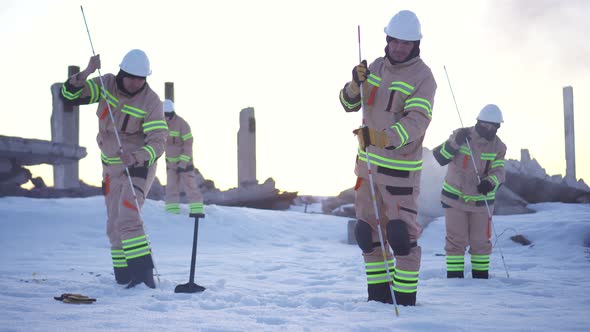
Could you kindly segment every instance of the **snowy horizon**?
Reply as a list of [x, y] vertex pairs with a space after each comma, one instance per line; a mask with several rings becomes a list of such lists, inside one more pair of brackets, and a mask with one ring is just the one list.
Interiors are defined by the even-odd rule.
[[[194, 220], [187, 217], [165, 214], [163, 202], [148, 200], [142, 210], [160, 280], [159, 289], [152, 290], [143, 285], [128, 290], [114, 282], [110, 257], [110, 247], [106, 234], [106, 214], [102, 197], [55, 199], [6, 197], [0, 200], [0, 331], [61, 331], [73, 328], [92, 331], [172, 330], [177, 331], [511, 331], [588, 331], [590, 327], [590, 251], [583, 243], [590, 233], [590, 206], [586, 204], [545, 203], [529, 205], [537, 213], [522, 215], [494, 216], [495, 230], [500, 239], [491, 238], [495, 245], [491, 259], [489, 280], [471, 280], [468, 258], [465, 279], [446, 279], [444, 252], [444, 218], [437, 218], [425, 228], [419, 243], [423, 251], [416, 307], [399, 307], [400, 316], [395, 318], [393, 305], [367, 301], [365, 272], [360, 248], [346, 243], [348, 218], [301, 212], [302, 207], [293, 207], [288, 212], [210, 205], [205, 207], [206, 218], [200, 221], [195, 282], [207, 288], [202, 294], [175, 294], [174, 286], [188, 282]], [[98, 299], [94, 304], [75, 305], [62, 303], [52, 298], [63, 293], [80, 293]], [[533, 242], [528, 247], [515, 243], [508, 237], [521, 233]], [[510, 274], [508, 279], [499, 253], [500, 247]]]

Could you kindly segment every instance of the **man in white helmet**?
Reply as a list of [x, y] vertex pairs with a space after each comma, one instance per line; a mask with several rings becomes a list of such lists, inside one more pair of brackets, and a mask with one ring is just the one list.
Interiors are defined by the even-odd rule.
[[[100, 59], [98, 55], [91, 57], [86, 69], [72, 76], [63, 84], [61, 96], [66, 104], [75, 105], [98, 103], [97, 113], [99, 127], [97, 142], [100, 149], [103, 168], [103, 189], [107, 211], [107, 232], [111, 245], [111, 253], [115, 278], [119, 284], [127, 284], [127, 289], [143, 282], [150, 288], [155, 288], [152, 270], [153, 266], [150, 247], [139, 212], [154, 180], [156, 169], [156, 161], [164, 151], [167, 134], [167, 127], [160, 99], [147, 83], [146, 78], [151, 72], [149, 60], [143, 51], [135, 49], [127, 52], [120, 65], [120, 70], [117, 75], [109, 74], [89, 79], [89, 75], [100, 69]], [[130, 186], [127, 169], [136, 195], [138, 207]]]
[[[365, 126], [355, 131], [359, 140], [355, 172], [357, 176], [355, 206], [357, 219], [355, 235], [365, 261], [368, 287], [368, 299], [388, 303], [393, 303], [386, 273], [387, 266], [393, 278], [393, 289], [396, 303], [403, 305], [415, 305], [421, 257], [421, 248], [418, 244], [422, 229], [417, 220], [418, 207], [417, 203], [422, 165], [422, 147], [424, 136], [432, 117], [432, 109], [437, 85], [430, 69], [420, 58], [420, 41], [422, 37], [420, 23], [412, 11], [403, 10], [396, 14], [385, 28], [386, 40], [385, 55], [375, 60], [367, 67], [366, 59], [352, 69], [352, 79], [340, 92], [340, 100], [345, 112], [357, 112], [363, 105]], [[383, 233], [386, 261], [382, 252], [371, 190], [367, 163], [369, 159], [374, 185], [375, 197]], [[389, 247], [393, 250], [395, 264], [391, 253]], [[361, 87], [363, 92], [361, 101]]]
[[166, 203], [165, 208], [167, 212], [175, 214], [180, 214], [180, 192], [183, 186], [189, 201], [189, 215], [204, 215], [203, 206], [203, 197], [197, 185], [197, 175], [200, 172], [194, 167], [193, 160], [193, 138], [189, 124], [180, 116], [175, 111], [174, 103], [167, 98], [164, 102], [164, 111], [169, 130], [169, 136], [167, 140], [166, 151], [167, 178], [166, 193]]
[[[495, 195], [499, 187], [505, 180], [505, 162], [506, 146], [495, 133], [503, 121], [501, 110], [496, 105], [488, 104], [480, 112], [474, 127], [456, 129], [447, 140], [433, 150], [434, 156], [441, 166], [448, 165], [447, 174], [443, 185], [441, 198], [443, 207], [445, 211], [446, 241], [445, 245], [447, 278], [464, 278], [464, 255], [468, 245], [471, 260], [472, 278], [487, 279], [489, 274], [489, 264], [492, 247], [490, 240], [491, 216], [494, 207]], [[489, 208], [490, 216], [486, 204]]]

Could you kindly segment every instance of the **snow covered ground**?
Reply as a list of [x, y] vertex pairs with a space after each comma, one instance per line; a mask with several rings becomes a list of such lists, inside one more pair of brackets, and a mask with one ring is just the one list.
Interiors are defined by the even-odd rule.
[[[194, 221], [186, 217], [166, 215], [162, 202], [147, 201], [143, 212], [161, 282], [159, 289], [153, 290], [142, 285], [130, 290], [114, 283], [108, 242], [105, 232], [105, 212], [102, 196], [82, 199], [56, 199], [0, 198], [0, 331], [59, 331], [76, 329], [88, 331], [345, 331], [590, 331], [590, 255], [582, 240], [590, 233], [590, 206], [547, 203], [532, 205], [536, 214], [495, 217], [495, 229], [500, 237], [492, 255], [490, 280], [446, 280], [444, 253], [444, 220], [438, 218], [426, 228], [420, 242], [423, 252], [417, 307], [399, 307], [400, 315], [396, 319], [392, 305], [366, 301], [366, 283], [360, 250], [355, 246], [346, 244], [348, 219], [318, 214], [302, 214], [297, 207], [290, 211], [272, 211], [214, 206], [206, 206], [207, 218], [200, 222], [196, 276], [196, 282], [208, 289], [201, 294], [174, 294], [174, 286], [188, 281]], [[58, 302], [52, 298], [66, 292], [84, 294], [98, 299], [93, 305], [75, 305]], [[508, 238], [518, 232], [534, 242], [531, 246], [521, 246]], [[510, 275], [508, 279], [499, 252], [501, 246]]]

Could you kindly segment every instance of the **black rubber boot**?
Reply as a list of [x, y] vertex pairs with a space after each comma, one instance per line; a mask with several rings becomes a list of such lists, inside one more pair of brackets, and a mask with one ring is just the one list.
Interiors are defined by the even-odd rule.
[[391, 296], [391, 292], [389, 288], [389, 283], [382, 283], [378, 284], [368, 284], [368, 301], [375, 301], [392, 304], [393, 302]]
[[124, 267], [120, 268], [118, 267], [114, 267], [114, 275], [117, 283], [120, 284], [128, 284], [131, 280], [128, 267]]
[[396, 302], [398, 305], [407, 306], [415, 306], [416, 302], [416, 292], [412, 293], [405, 293], [394, 291], [395, 299], [396, 297]]
[[447, 278], [464, 278], [464, 272], [462, 271], [447, 271]]
[[155, 282], [153, 276], [153, 264], [151, 254], [147, 255], [136, 258], [127, 260], [131, 280], [126, 288], [130, 288], [134, 287], [139, 284], [143, 283], [150, 288], [155, 288]]
[[475, 279], [488, 279], [489, 277], [489, 271], [484, 271], [472, 270], [472, 277]]

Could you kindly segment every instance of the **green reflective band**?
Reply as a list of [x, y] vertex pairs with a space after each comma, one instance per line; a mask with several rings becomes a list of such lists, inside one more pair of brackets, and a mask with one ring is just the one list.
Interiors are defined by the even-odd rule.
[[396, 291], [406, 293], [414, 293], [417, 291], [418, 279], [419, 274], [418, 271], [409, 271], [397, 269], [396, 268], [394, 277], [393, 288]]
[[495, 200], [495, 193], [493, 190], [486, 195], [463, 195], [462, 197], [465, 202], [475, 201], [494, 200]]
[[431, 103], [427, 100], [422, 98], [410, 98], [406, 100], [404, 109], [415, 107], [424, 108], [422, 109], [426, 110], [429, 117], [432, 117], [432, 107]]
[[122, 268], [127, 267], [127, 264], [125, 254], [123, 250], [111, 250], [113, 265], [116, 268]]
[[170, 213], [179, 214], [180, 212], [180, 207], [178, 203], [170, 203], [165, 205], [165, 210]]
[[187, 155], [181, 154], [179, 157], [180, 161], [182, 161], [189, 162], [191, 159], [191, 157]]
[[185, 141], [190, 139], [194, 137], [193, 136], [192, 133], [188, 133], [182, 136], [182, 140], [184, 140]]
[[144, 235], [129, 239], [122, 240], [123, 248], [127, 260], [144, 256], [150, 254], [150, 250], [149, 245], [147, 241], [147, 237]]
[[418, 281], [419, 272], [417, 271], [410, 271], [398, 269], [396, 269], [395, 272], [395, 278], [398, 279], [412, 281]]
[[129, 248], [142, 244], [146, 244], [147, 246], [147, 238], [145, 235], [141, 235], [136, 237], [128, 239], [122, 240], [123, 248], [124, 251], [128, 251], [125, 249]]
[[471, 152], [467, 146], [463, 145], [462, 145], [459, 150], [459, 152], [465, 155], [470, 156], [472, 155]]
[[[383, 261], [379, 262], [366, 262], [365, 265], [365, 270], [368, 272], [378, 271], [380, 270], [385, 271], [386, 267], [385, 263]], [[395, 260], [391, 259], [387, 261], [389, 268], [393, 267], [394, 261]]]
[[116, 98], [109, 92], [103, 87], [101, 93], [101, 97], [107, 101], [112, 107], [117, 107], [119, 100]]
[[449, 184], [445, 181], [443, 184], [443, 190], [444, 190], [451, 193], [459, 196], [460, 197], [464, 196], [463, 195], [463, 193], [459, 190], [455, 188]]
[[481, 153], [481, 157], [480, 155], [481, 160], [491, 161], [495, 160], [497, 154], [495, 153]]
[[471, 255], [472, 270], [483, 271], [488, 271], [489, 269], [490, 256], [488, 255]]
[[152, 146], [148, 145], [146, 145], [141, 148], [144, 150], [150, 155], [150, 158], [148, 162], [148, 166], [151, 166], [155, 161], [157, 157], [157, 155], [155, 150]]
[[204, 211], [204, 204], [201, 202], [194, 202], [196, 203], [189, 203], [190, 213], [203, 213]]
[[394, 286], [392, 287], [395, 291], [405, 293], [416, 293], [417, 291], [417, 283], [412, 285], [407, 285], [407, 286], [402, 284], [394, 283]]
[[357, 107], [361, 104], [361, 103], [360, 99], [358, 102], [354, 103], [349, 103], [344, 97], [344, 88], [340, 93], [340, 100], [345, 107], [349, 109], [353, 109]]
[[180, 161], [180, 156], [176, 156], [178, 157], [166, 157], [166, 159], [169, 163], [170, 162], [176, 163]]
[[407, 132], [403, 126], [399, 121], [392, 126], [390, 127], [395, 130], [400, 138], [401, 142], [402, 143], [398, 146], [400, 147], [404, 145], [406, 145], [405, 144], [409, 138], [409, 136]]
[[446, 256], [446, 261], [447, 271], [464, 271], [464, 256], [454, 255], [448, 255], [450, 256]]
[[372, 284], [377, 284], [388, 283], [387, 274], [385, 273], [381, 274], [376, 274], [369, 276], [368, 274], [367, 279], [367, 284], [371, 285]]
[[380, 87], [380, 85], [382, 78], [376, 75], [371, 73], [368, 77], [367, 80], [368, 83], [378, 88]]
[[[386, 266], [385, 262], [381, 261], [382, 262], [373, 262], [365, 263], [365, 267], [367, 279], [367, 282], [369, 285], [374, 284], [379, 284], [388, 283], [387, 273]], [[392, 259], [387, 261], [387, 265], [389, 268], [389, 273], [393, 274], [395, 270], [394, 264], [394, 260]]]
[[78, 99], [82, 93], [83, 89], [82, 88], [79, 90], [75, 92], [71, 92], [67, 90], [65, 83], [61, 85], [63, 86], [62, 87], [61, 92], [62, 96], [69, 100], [71, 100]]
[[99, 101], [100, 94], [98, 85], [92, 80], [87, 80], [86, 83], [89, 89], [90, 93], [90, 102], [88, 103], [95, 103]]
[[401, 81], [390, 82], [389, 90], [393, 90], [401, 92], [405, 94], [405, 95], [409, 95], [413, 92], [415, 88], [409, 84], [405, 82]]
[[161, 129], [166, 130], [168, 129], [167, 124], [165, 120], [156, 120], [154, 121], [146, 122], [142, 125], [143, 127], [143, 132], [146, 133], [150, 131]]
[[440, 150], [441, 155], [445, 158], [449, 160], [453, 158], [453, 154], [449, 153], [446, 149], [446, 142], [444, 142]]
[[[370, 163], [375, 165], [397, 170], [416, 171], [421, 170], [423, 165], [423, 160], [414, 161], [398, 160], [386, 158], [369, 152]], [[358, 155], [359, 159], [366, 162], [367, 161], [365, 152], [358, 147]]]
[[496, 175], [491, 175], [490, 177], [489, 175], [489, 179], [491, 179], [495, 184], [495, 186], [497, 186], [501, 183], [500, 182], [497, 177]]
[[445, 181], [443, 184], [443, 190], [456, 195], [461, 199], [462, 199], [466, 202], [474, 201], [493, 200], [495, 199], [495, 191], [490, 191], [486, 196], [482, 195], [465, 195], [459, 190], [455, 188], [449, 184]]
[[504, 167], [505, 165], [505, 160], [496, 160], [491, 163], [491, 168]]
[[146, 112], [138, 108], [130, 106], [125, 104], [121, 110], [121, 112], [125, 113], [136, 118], [142, 119], [145, 117], [146, 113]]
[[101, 153], [101, 158], [102, 162], [108, 165], [115, 164], [122, 164], [122, 162], [120, 158], [118, 157], [109, 157], [103, 153]]
[[169, 131], [169, 136], [174, 137], [180, 137], [180, 132], [178, 131]]

